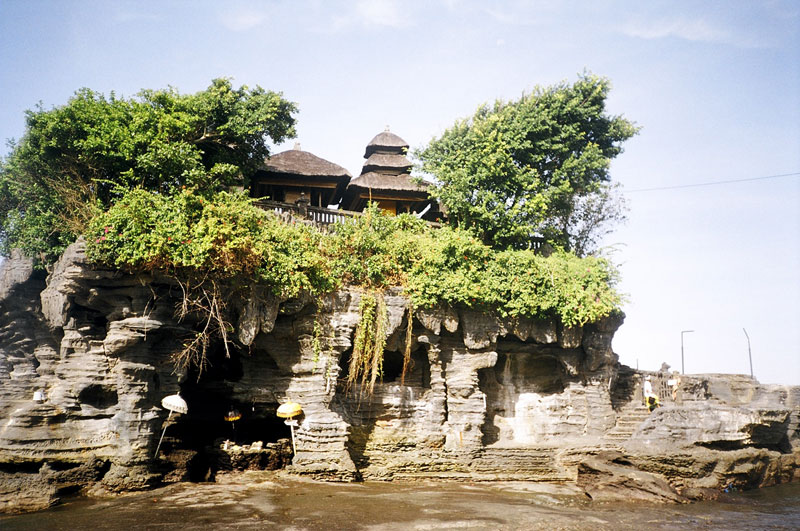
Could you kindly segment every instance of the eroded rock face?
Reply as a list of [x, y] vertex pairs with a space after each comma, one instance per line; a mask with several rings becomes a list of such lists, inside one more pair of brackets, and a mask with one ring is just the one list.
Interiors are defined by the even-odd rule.
[[636, 431], [626, 445], [629, 449], [666, 450], [698, 446], [713, 448], [741, 448], [746, 446], [767, 447], [777, 448], [786, 437], [791, 408], [779, 408], [740, 407], [717, 404], [699, 403], [695, 402], [678, 407], [668, 407], [658, 408]]
[[[178, 383], [167, 355], [174, 347], [173, 332], [161, 316], [173, 313], [166, 300], [152, 302], [152, 289], [160, 289], [113, 272], [92, 270], [84, 266], [83, 243], [72, 245], [56, 266], [46, 285], [41, 275], [29, 268], [28, 277], [3, 275], [4, 279], [13, 278], [2, 290], [7, 296], [0, 301], [0, 416], [0, 463], [6, 463], [5, 469], [26, 471], [50, 463], [59, 469], [80, 466], [96, 459], [106, 463], [104, 473], [108, 487], [130, 489], [137, 481], [142, 487], [154, 484], [136, 473], [136, 479], [117, 486], [107, 467], [131, 470], [135, 467], [148, 469], [156, 435], [161, 423], [160, 397], [172, 390], [178, 390]], [[12, 257], [3, 266], [19, 270], [19, 258]]]
[[[740, 477], [736, 471], [747, 469], [747, 486], [796, 478], [799, 461], [800, 388], [765, 386], [743, 377], [686, 377], [674, 402], [664, 386], [663, 407], [650, 416], [641, 404], [641, 374], [619, 365], [610, 343], [623, 318], [616, 315], [582, 327], [566, 328], [553, 320], [502, 320], [492, 315], [445, 307], [414, 310], [408, 346], [409, 302], [398, 289], [384, 293], [388, 316], [382, 378], [371, 397], [344, 385], [363, 292], [349, 289], [322, 298], [278, 300], [263, 286], [252, 285], [243, 300], [228, 300], [236, 342], [229, 350], [213, 344], [205, 370], [176, 371], [170, 357], [194, 334], [195, 323], [176, 319], [182, 291], [174, 280], [98, 269], [86, 264], [82, 241], [71, 246], [46, 279], [19, 255], [7, 260], [0, 271], [0, 458], [2, 485], [42, 486], [36, 502], [13, 506], [14, 488], [0, 489], [0, 507], [20, 510], [52, 503], [62, 485], [38, 470], [46, 463], [61, 471], [80, 468], [95, 472], [75, 476], [109, 491], [145, 488], [165, 477], [211, 479], [222, 441], [275, 443], [291, 436], [289, 429], [274, 413], [282, 401], [297, 401], [304, 407], [295, 432], [296, 451], [290, 469], [317, 478], [339, 480], [431, 477], [494, 480], [577, 481], [596, 497], [609, 497], [632, 487], [618, 478], [630, 466], [656, 495], [642, 494], [646, 499], [677, 500], [663, 491], [693, 499]], [[190, 413], [168, 419], [160, 399], [180, 391]], [[155, 449], [165, 425], [167, 429], [161, 452], [172, 459], [155, 459]], [[407, 345], [412, 353], [408, 371], [401, 374]], [[223, 420], [232, 409], [240, 414], [234, 423]], [[602, 461], [608, 449], [621, 453]], [[735, 456], [726, 470], [723, 456]], [[698, 473], [691, 463], [704, 463]]]

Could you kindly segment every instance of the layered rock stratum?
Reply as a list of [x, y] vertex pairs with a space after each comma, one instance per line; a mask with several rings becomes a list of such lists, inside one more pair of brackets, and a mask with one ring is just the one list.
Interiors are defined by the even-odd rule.
[[[382, 379], [371, 396], [343, 383], [359, 318], [360, 289], [343, 290], [319, 299], [278, 300], [263, 286], [251, 285], [247, 298], [231, 300], [234, 344], [229, 353], [216, 344], [204, 370], [176, 370], [172, 357], [196, 331], [197, 323], [175, 317], [183, 297], [180, 285], [168, 276], [134, 274], [94, 267], [86, 261], [83, 242], [72, 244], [48, 276], [33, 269], [31, 261], [15, 253], [0, 266], [0, 512], [34, 510], [54, 504], [62, 494], [75, 491], [112, 492], [147, 488], [168, 480], [208, 480], [230, 468], [278, 466], [291, 459], [288, 471], [328, 480], [442, 479], [551, 481], [575, 483], [594, 499], [625, 498], [675, 502], [711, 497], [723, 489], [756, 487], [800, 479], [800, 387], [763, 385], [748, 377], [733, 375], [682, 375], [675, 397], [667, 383], [677, 375], [650, 373], [664, 406], [650, 414], [642, 404], [643, 374], [619, 364], [610, 343], [623, 318], [613, 317], [571, 329], [553, 320], [503, 320], [492, 314], [454, 308], [412, 309], [399, 289], [384, 293], [389, 319]], [[291, 457], [288, 428], [275, 414], [278, 405], [290, 399], [303, 405]], [[190, 412], [168, 420], [160, 399], [178, 392], [185, 398]], [[411, 370], [401, 375], [411, 313]], [[235, 423], [223, 420], [231, 409], [242, 415]], [[154, 455], [164, 426], [167, 434], [157, 459]], [[231, 450], [222, 449], [223, 440], [230, 440]]]

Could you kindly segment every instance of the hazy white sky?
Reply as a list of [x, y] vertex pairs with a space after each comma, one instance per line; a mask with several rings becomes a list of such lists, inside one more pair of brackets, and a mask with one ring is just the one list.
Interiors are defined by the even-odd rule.
[[[360, 172], [364, 146], [387, 125], [416, 148], [486, 101], [516, 98], [534, 86], [574, 80], [584, 70], [611, 78], [613, 85], [609, 109], [634, 121], [643, 128], [612, 166], [612, 176], [624, 185], [630, 204], [629, 222], [608, 239], [623, 275], [621, 289], [629, 295], [627, 318], [613, 345], [624, 364], [657, 370], [663, 360], [680, 370], [680, 330], [696, 330], [685, 335], [686, 372], [749, 372], [745, 327], [751, 338], [755, 376], [763, 382], [800, 384], [800, 109], [800, 2], [792, 1], [485, 1], [476, 0], [262, 1], [70, 1], [0, 0], [0, 139], [23, 136], [25, 111], [40, 101], [47, 107], [62, 104], [81, 86], [131, 97], [142, 88], [177, 87], [182, 93], [203, 90], [214, 77], [232, 77], [235, 84], [261, 85], [299, 103], [298, 138], [304, 149], [346, 167], [354, 176]], [[789, 176], [710, 186], [644, 191], [637, 190], [780, 175]]]

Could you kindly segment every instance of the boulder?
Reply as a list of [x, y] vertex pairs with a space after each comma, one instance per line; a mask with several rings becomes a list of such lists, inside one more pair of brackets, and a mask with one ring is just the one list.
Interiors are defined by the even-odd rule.
[[661, 476], [647, 472], [638, 469], [619, 452], [601, 452], [595, 456], [582, 460], [577, 468], [577, 485], [582, 488], [589, 497], [596, 501], [641, 501], [671, 503], [684, 503], [689, 501], [682, 496]]

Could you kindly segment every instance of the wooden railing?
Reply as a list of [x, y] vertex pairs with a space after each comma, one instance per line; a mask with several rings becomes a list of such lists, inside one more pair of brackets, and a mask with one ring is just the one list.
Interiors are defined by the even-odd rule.
[[530, 237], [530, 249], [537, 253], [541, 253], [549, 249], [548, 254], [553, 251], [550, 247], [545, 238], [539, 237]]
[[699, 376], [682, 375], [676, 372], [637, 372], [636, 393], [635, 398], [644, 403], [643, 389], [644, 385], [644, 378], [649, 375], [651, 379], [652, 392], [657, 396], [661, 405], [674, 404], [681, 404], [688, 402], [706, 401], [708, 397], [708, 382], [706, 378]]
[[358, 212], [343, 210], [333, 210], [328, 208], [307, 206], [302, 203], [286, 203], [268, 200], [257, 200], [254, 205], [268, 211], [273, 211], [279, 214], [289, 213], [294, 215], [314, 222], [320, 224], [329, 225], [352, 218], [362, 216], [362, 212]]

